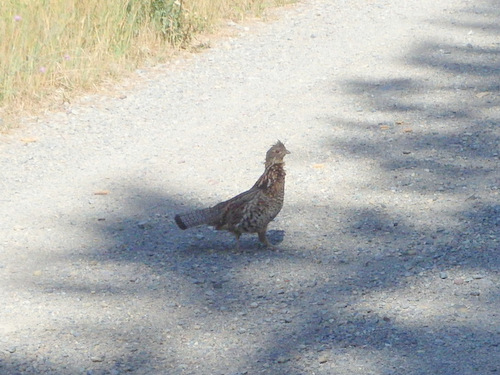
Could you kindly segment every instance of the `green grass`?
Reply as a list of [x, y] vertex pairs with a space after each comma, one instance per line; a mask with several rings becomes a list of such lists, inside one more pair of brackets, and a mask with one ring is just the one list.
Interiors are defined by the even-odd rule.
[[167, 60], [176, 49], [189, 47], [195, 34], [214, 31], [222, 19], [242, 20], [246, 17], [262, 16], [265, 8], [292, 2], [285, 0], [118, 0], [111, 1], [95, 0], [1, 0], [0, 15], [0, 119], [11, 113], [38, 108], [50, 102], [64, 101], [76, 92], [97, 87], [104, 81], [117, 78], [122, 74], [146, 63], [156, 63]]

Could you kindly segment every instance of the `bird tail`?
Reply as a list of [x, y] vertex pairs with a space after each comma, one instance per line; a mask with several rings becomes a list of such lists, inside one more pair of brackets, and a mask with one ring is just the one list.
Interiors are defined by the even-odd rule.
[[180, 229], [184, 230], [193, 227], [206, 224], [207, 225], [216, 225], [219, 215], [220, 211], [213, 207], [209, 208], [203, 209], [181, 214], [177, 214], [175, 217], [175, 221]]

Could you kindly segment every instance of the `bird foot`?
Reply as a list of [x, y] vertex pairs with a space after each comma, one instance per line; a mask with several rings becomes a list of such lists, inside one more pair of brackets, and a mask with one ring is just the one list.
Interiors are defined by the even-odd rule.
[[259, 248], [264, 248], [272, 251], [276, 251], [277, 249], [277, 247], [269, 242], [268, 240], [266, 243], [259, 243]]

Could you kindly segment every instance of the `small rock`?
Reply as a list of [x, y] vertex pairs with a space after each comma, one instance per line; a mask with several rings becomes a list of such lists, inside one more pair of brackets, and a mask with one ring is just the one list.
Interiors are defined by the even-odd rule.
[[413, 256], [417, 254], [416, 250], [412, 249], [410, 249], [408, 250], [403, 251], [402, 250], [401, 255], [406, 256]]
[[222, 289], [223, 285], [222, 282], [213, 282], [213, 288], [216, 289]]
[[323, 354], [324, 355], [320, 355], [318, 359], [319, 363], [323, 364], [324, 363], [328, 362], [329, 358], [328, 360], [328, 356]]
[[281, 356], [277, 358], [277, 363], [285, 363], [290, 361], [290, 358], [282, 356]]
[[456, 285], [461, 285], [465, 283], [465, 282], [462, 278], [458, 278], [456, 279], [452, 282]]
[[105, 357], [103, 355], [99, 355], [97, 356], [91, 356], [90, 359], [92, 362], [103, 362]]
[[470, 295], [473, 296], [480, 296], [481, 292], [478, 290], [470, 292]]
[[447, 272], [440, 272], [439, 275], [440, 278], [443, 279], [447, 279], [448, 277], [448, 276]]
[[256, 302], [252, 302], [250, 305], [251, 308], [256, 308], [260, 305]]
[[138, 222], [137, 225], [140, 229], [150, 229], [152, 228], [152, 224], [147, 220], [145, 220]]
[[480, 274], [476, 274], [471, 277], [474, 279], [483, 279], [485, 276], [486, 275]]
[[470, 310], [466, 307], [468, 306], [462, 305], [454, 305], [454, 309], [455, 308], [457, 312], [462, 313], [466, 313]]

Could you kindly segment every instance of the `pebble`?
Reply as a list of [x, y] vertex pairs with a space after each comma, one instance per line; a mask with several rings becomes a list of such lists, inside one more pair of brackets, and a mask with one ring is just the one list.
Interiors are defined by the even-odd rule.
[[329, 358], [326, 354], [323, 354], [319, 356], [318, 360], [320, 364], [322, 364], [328, 362]]
[[223, 285], [223, 283], [221, 282], [213, 282], [213, 288], [216, 289], [222, 289]]
[[285, 363], [290, 361], [290, 358], [289, 357], [281, 356], [277, 358], [276, 362], [280, 364]]
[[447, 272], [440, 272], [439, 275], [440, 278], [443, 279], [447, 279], [448, 277], [448, 276]]
[[145, 221], [139, 221], [137, 224], [137, 226], [141, 229], [151, 229], [153, 227], [151, 223], [147, 220], [143, 220]]

